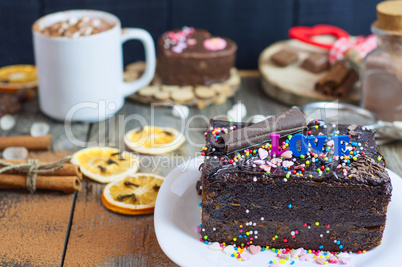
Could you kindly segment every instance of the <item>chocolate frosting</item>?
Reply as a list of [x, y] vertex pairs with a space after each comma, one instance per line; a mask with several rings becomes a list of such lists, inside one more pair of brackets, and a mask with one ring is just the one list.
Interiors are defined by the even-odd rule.
[[296, 132], [307, 127], [305, 115], [296, 107], [285, 112], [269, 118], [261, 122], [230, 132], [226, 134], [222, 134], [218, 141], [219, 144], [223, 145], [223, 153], [229, 153], [262, 143], [270, 140], [270, 134], [278, 134], [283, 135]]

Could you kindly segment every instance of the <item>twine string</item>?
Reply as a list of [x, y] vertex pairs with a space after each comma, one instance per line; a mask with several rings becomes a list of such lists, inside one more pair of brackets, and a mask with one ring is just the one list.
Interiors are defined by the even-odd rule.
[[20, 173], [27, 174], [27, 182], [26, 180], [27, 189], [33, 194], [36, 190], [36, 181], [37, 175], [54, 172], [64, 167], [64, 164], [71, 160], [71, 156], [68, 156], [56, 162], [45, 164], [39, 164], [39, 160], [30, 158], [27, 163], [14, 164], [14, 163], [2, 160], [0, 160], [0, 165], [4, 166], [0, 170], [0, 174], [9, 171], [14, 170]]

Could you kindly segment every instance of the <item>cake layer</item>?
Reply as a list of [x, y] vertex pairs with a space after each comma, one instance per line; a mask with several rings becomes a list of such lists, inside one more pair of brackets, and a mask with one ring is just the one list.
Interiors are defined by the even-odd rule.
[[221, 172], [203, 181], [203, 212], [217, 219], [230, 221], [242, 218], [247, 218], [256, 220], [262, 217], [275, 219], [280, 221], [293, 220], [307, 221], [313, 219], [330, 223], [351, 223], [356, 226], [369, 227], [383, 225], [385, 222], [389, 192], [386, 184], [372, 188], [366, 185], [348, 185], [343, 183], [315, 182], [311, 181], [307, 183], [302, 179], [289, 179], [286, 183], [283, 179], [266, 177], [268, 175], [259, 173], [252, 174], [245, 172]]
[[[210, 85], [216, 83], [220, 83], [228, 79], [230, 75], [230, 69], [234, 66], [237, 48], [237, 45], [231, 40], [227, 38], [222, 38], [226, 43], [225, 48], [214, 51], [209, 50], [204, 47], [204, 41], [212, 37], [206, 30], [196, 30], [184, 37], [186, 42], [185, 48], [179, 50], [175, 49], [175, 45], [171, 45], [170, 42], [166, 43], [169, 33], [166, 33], [159, 38], [157, 50], [158, 58], [158, 74], [161, 79], [163, 84], [170, 85]], [[172, 33], [178, 33], [177, 30]], [[190, 39], [193, 41], [188, 41]]]
[[273, 248], [298, 248], [302, 247], [308, 249], [330, 251], [350, 251], [354, 252], [373, 249], [381, 243], [384, 226], [370, 227], [357, 227], [353, 225], [343, 223], [330, 225], [320, 222], [317, 226], [315, 220], [306, 221], [301, 221], [289, 219], [285, 221], [261, 219], [257, 220], [239, 220], [231, 221], [216, 219], [208, 216], [204, 216], [203, 221], [201, 235], [209, 241], [230, 244], [235, 244], [239, 246], [258, 245]]

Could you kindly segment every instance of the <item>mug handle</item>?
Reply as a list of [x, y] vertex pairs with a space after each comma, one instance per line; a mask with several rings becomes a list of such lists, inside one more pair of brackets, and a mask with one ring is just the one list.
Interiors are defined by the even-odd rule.
[[144, 87], [151, 82], [154, 76], [155, 72], [156, 63], [155, 48], [153, 40], [150, 34], [146, 31], [142, 29], [138, 28], [123, 28], [122, 31], [121, 40], [122, 44], [127, 41], [135, 39], [140, 41], [144, 44], [145, 54], [146, 68], [144, 73], [138, 80], [131, 82], [123, 82], [123, 93], [125, 97], [135, 92]]

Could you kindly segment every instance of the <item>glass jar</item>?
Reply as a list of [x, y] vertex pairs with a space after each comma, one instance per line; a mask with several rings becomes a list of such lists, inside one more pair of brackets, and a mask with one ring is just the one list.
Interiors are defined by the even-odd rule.
[[402, 121], [402, 35], [395, 34], [372, 26], [372, 31], [377, 37], [378, 47], [367, 55], [363, 63], [363, 81], [361, 105], [365, 108], [375, 113], [380, 119], [388, 121]]

